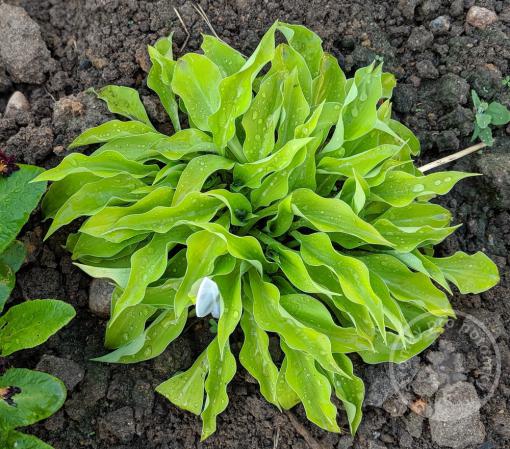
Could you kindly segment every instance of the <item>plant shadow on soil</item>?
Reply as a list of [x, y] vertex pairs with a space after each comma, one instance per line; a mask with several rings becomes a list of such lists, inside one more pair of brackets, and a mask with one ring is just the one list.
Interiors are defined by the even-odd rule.
[[[287, 418], [261, 398], [256, 383], [240, 368], [229, 388], [230, 406], [218, 419], [218, 432], [204, 443], [199, 443], [200, 419], [169, 404], [154, 392], [154, 387], [177, 371], [187, 368], [211, 337], [206, 320], [194, 324], [156, 360], [130, 366], [111, 366], [88, 361], [103, 353], [102, 340], [105, 322], [88, 311], [89, 279], [73, 266], [63, 246], [69, 228], [43, 243], [42, 238], [47, 226], [36, 213], [21, 237], [29, 248], [29, 263], [20, 271], [13, 299], [51, 297], [69, 300], [78, 310], [77, 319], [45, 345], [10, 358], [9, 364], [48, 370], [63, 378], [71, 390], [64, 408], [52, 418], [28, 430], [59, 449], [83, 447], [96, 449], [244, 448], [275, 448], [300, 448], [309, 447]], [[386, 70], [395, 73], [399, 82], [394, 97], [394, 113], [421, 138], [423, 164], [468, 145], [473, 117], [468, 100], [470, 87], [488, 99], [510, 104], [510, 91], [500, 81], [508, 73], [510, 2], [485, 0], [478, 3], [498, 13], [498, 21], [483, 30], [466, 24], [466, 15], [474, 0], [406, 0], [382, 2], [375, 0], [264, 0], [202, 0], [201, 4], [219, 36], [247, 55], [253, 50], [264, 31], [277, 19], [304, 24], [322, 36], [325, 48], [337, 57], [348, 74], [379, 56], [384, 58]], [[82, 130], [106, 120], [107, 112], [83, 90], [116, 83], [139, 88], [152, 119], [163, 130], [169, 129], [163, 112], [145, 85], [148, 62], [145, 47], [173, 30], [176, 53], [197, 50], [201, 34], [210, 31], [189, 2], [116, 0], [7, 0], [6, 4], [22, 6], [41, 29], [42, 38], [50, 52], [46, 78], [32, 85], [0, 68], [0, 113], [15, 90], [25, 93], [32, 112], [20, 111], [14, 116], [0, 118], [0, 145], [24, 162], [55, 166], [65, 153], [65, 146]], [[355, 360], [357, 372], [365, 378], [368, 392], [363, 421], [355, 441], [347, 434], [329, 434], [307, 423], [302, 408], [295, 410], [298, 419], [324, 449], [438, 448], [451, 438], [458, 447], [507, 448], [510, 436], [510, 323], [508, 261], [510, 223], [508, 129], [496, 131], [496, 147], [449, 165], [448, 169], [476, 171], [486, 176], [465, 180], [439, 202], [451, 209], [456, 222], [465, 224], [440, 247], [442, 253], [483, 250], [498, 264], [503, 278], [499, 286], [482, 295], [454, 296], [453, 306], [484, 321], [496, 336], [502, 360], [502, 374], [496, 394], [482, 408], [473, 428], [479, 433], [469, 441], [458, 426], [448, 427], [441, 436], [426, 419], [418, 417], [393, 398], [385, 366], [364, 367]], [[478, 396], [485, 394], [477, 379], [477, 353], [456, 335], [447, 336], [403, 369], [403, 382], [412, 386], [406, 394], [431, 402], [435, 391], [420, 390], [416, 372], [453, 345], [464, 368], [456, 373], [458, 383], [473, 385]], [[172, 7], [177, 7], [190, 32], [189, 41]], [[348, 428], [343, 410], [339, 417], [343, 428]]]

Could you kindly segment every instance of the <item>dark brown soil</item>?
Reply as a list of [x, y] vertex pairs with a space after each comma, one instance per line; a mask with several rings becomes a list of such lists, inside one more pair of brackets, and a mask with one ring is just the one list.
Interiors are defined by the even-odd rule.
[[[176, 371], [187, 368], [210, 336], [206, 323], [196, 323], [157, 360], [132, 366], [116, 366], [93, 363], [88, 359], [103, 353], [102, 339], [105, 322], [88, 311], [89, 279], [73, 266], [67, 253], [61, 247], [67, 232], [62, 232], [43, 244], [42, 237], [47, 226], [36, 214], [22, 236], [30, 249], [29, 261], [19, 274], [13, 298], [55, 297], [69, 300], [79, 311], [75, 321], [43, 346], [8, 360], [13, 366], [48, 367], [74, 386], [64, 407], [56, 416], [28, 430], [60, 449], [91, 448], [103, 449], [236, 448], [303, 448], [310, 447], [286, 416], [265, 402], [241, 368], [229, 388], [230, 405], [218, 421], [218, 432], [203, 444], [199, 442], [200, 420], [179, 410], [154, 393], [153, 388]], [[371, 62], [376, 55], [384, 58], [386, 70], [396, 73], [399, 83], [394, 100], [394, 113], [420, 136], [423, 146], [422, 161], [429, 161], [469, 145], [473, 116], [468, 94], [473, 87], [486, 99], [510, 105], [510, 87], [504, 87], [501, 80], [510, 73], [510, 1], [480, 0], [475, 3], [496, 12], [498, 21], [484, 30], [466, 24], [466, 13], [475, 0], [203, 0], [199, 1], [219, 36], [246, 54], [253, 50], [264, 31], [277, 19], [305, 24], [322, 36], [326, 49], [338, 57], [347, 73]], [[173, 30], [176, 55], [199, 48], [200, 34], [210, 32], [189, 1], [81, 0], [6, 0], [8, 4], [22, 6], [41, 28], [42, 37], [54, 60], [44, 83], [38, 85], [20, 84], [0, 66], [0, 113], [15, 90], [25, 93], [32, 111], [0, 119], [0, 146], [27, 162], [54, 166], [65, 153], [65, 146], [80, 130], [104, 120], [106, 112], [82, 92], [88, 88], [114, 83], [140, 88], [153, 118], [165, 129], [165, 119], [145, 85], [147, 65], [145, 46]], [[502, 283], [488, 293], [454, 298], [455, 307], [484, 321], [495, 335], [502, 362], [502, 373], [497, 390], [480, 412], [485, 432], [470, 448], [501, 449], [510, 447], [510, 324], [508, 252], [510, 244], [509, 129], [498, 129], [496, 147], [453, 164], [448, 168], [481, 172], [484, 176], [467, 180], [442, 200], [464, 226], [442, 245], [442, 252], [484, 250], [500, 266]], [[302, 409], [294, 410], [298, 419], [324, 449], [438, 448], [438, 438], [432, 438], [428, 420], [419, 418], [393, 398], [385, 366], [367, 368], [358, 363], [358, 373], [366, 379], [368, 396], [363, 423], [354, 441], [347, 435], [329, 434], [307, 424]], [[406, 369], [409, 383], [419, 368], [435, 363], [438, 353], [456, 354], [464, 368], [451, 368], [455, 380], [472, 384], [481, 398], [486, 392], [478, 377], [477, 346], [451, 331]], [[177, 7], [191, 34], [188, 41], [173, 8]], [[418, 388], [415, 382], [407, 393], [415, 401]], [[452, 435], [461, 442], [465, 435]], [[447, 17], [431, 24], [439, 16]]]

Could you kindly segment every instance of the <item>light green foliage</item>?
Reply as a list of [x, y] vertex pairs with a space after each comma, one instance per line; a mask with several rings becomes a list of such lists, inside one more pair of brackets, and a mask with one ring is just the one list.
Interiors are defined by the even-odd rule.
[[[375, 63], [358, 71], [348, 80], [333, 56], [323, 52], [320, 38], [305, 27], [277, 22], [269, 29], [249, 59], [213, 36], [205, 36], [201, 54], [187, 54], [174, 62], [169, 37], [149, 49], [153, 63], [148, 84], [158, 93], [177, 131], [170, 138], [152, 129], [131, 90], [102, 89], [101, 96], [114, 112], [134, 120], [109, 122], [80, 135], [73, 144], [103, 143], [91, 156], [72, 155], [37, 179], [54, 181], [43, 204], [47, 216], [54, 219], [51, 231], [79, 216], [87, 217], [77, 233], [69, 237], [68, 247], [85, 271], [95, 277], [109, 277], [116, 285], [105, 344], [115, 350], [101, 359], [109, 362], [132, 363], [157, 356], [182, 330], [190, 312], [194, 314], [204, 280], [218, 288], [209, 301], [219, 301], [219, 317], [213, 340], [191, 367], [160, 385], [156, 390], [178, 406], [203, 417], [203, 439], [216, 430], [216, 416], [228, 406], [227, 386], [237, 369], [231, 349], [232, 334], [239, 326], [244, 336], [238, 362], [259, 382], [262, 395], [278, 408], [289, 409], [301, 401], [310, 420], [325, 429], [339, 432], [332, 396], [336, 395], [345, 409], [353, 434], [360, 423], [364, 384], [355, 374], [348, 354], [357, 353], [368, 363], [403, 362], [432, 344], [453, 312], [443, 289], [451, 293], [449, 282], [465, 293], [480, 293], [499, 282], [496, 266], [482, 253], [434, 257], [433, 246], [455, 231], [449, 211], [428, 201], [447, 192], [469, 173], [445, 172], [423, 175], [411, 161], [420, 149], [418, 140], [403, 124], [391, 119], [391, 96], [396, 80]], [[179, 104], [191, 127], [180, 131], [174, 105]], [[270, 349], [270, 334], [279, 340], [284, 356], [278, 361]], [[275, 32], [281, 32], [286, 42], [275, 47]], [[101, 192], [91, 193], [94, 185], [101, 185]], [[117, 97], [123, 91], [127, 95], [124, 102]]]
[[493, 142], [492, 130], [491, 126], [504, 126], [510, 122], [510, 110], [500, 103], [495, 101], [488, 103], [480, 99], [476, 91], [472, 90], [472, 99], [475, 110], [475, 117], [474, 130], [472, 138], [473, 141], [479, 138], [484, 143], [489, 146], [492, 146]]
[[[25, 245], [15, 239], [46, 189], [46, 182], [30, 183], [42, 170], [36, 167], [21, 164], [18, 170], [7, 176], [0, 176], [0, 358], [8, 356], [20, 350], [34, 347], [44, 342], [73, 318], [75, 314], [73, 307], [61, 301], [51, 299], [27, 301], [9, 308], [5, 313], [1, 314], [15, 284], [15, 275], [26, 257]], [[61, 381], [45, 373], [23, 369], [12, 368], [0, 376], [0, 447], [7, 449], [52, 449], [38, 438], [14, 430], [33, 424], [52, 415], [62, 406], [66, 396], [66, 389]], [[58, 203], [58, 207], [67, 205]], [[72, 221], [72, 216], [67, 222]]]

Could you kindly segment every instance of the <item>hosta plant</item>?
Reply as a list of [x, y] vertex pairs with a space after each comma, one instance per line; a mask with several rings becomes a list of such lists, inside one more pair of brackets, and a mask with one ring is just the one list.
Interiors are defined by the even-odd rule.
[[[323, 51], [320, 38], [304, 26], [274, 23], [249, 58], [212, 36], [205, 36], [199, 53], [189, 53], [174, 61], [171, 38], [164, 38], [148, 49], [153, 64], [146, 84], [159, 96], [176, 132], [165, 136], [152, 125], [135, 89], [107, 85], [96, 93], [112, 111], [128, 120], [113, 120], [80, 134], [70, 147], [102, 144], [92, 155], [70, 154], [57, 166], [36, 179], [53, 182], [42, 204], [46, 216], [52, 220], [48, 235], [79, 217], [87, 217], [77, 232], [69, 236], [67, 246], [79, 266], [91, 276], [109, 278], [116, 284], [105, 341], [113, 351], [97, 360], [115, 363], [132, 363], [157, 357], [183, 330], [190, 315], [218, 318], [216, 336], [188, 370], [174, 375], [156, 390], [178, 406], [201, 416], [203, 422], [202, 439], [216, 431], [216, 416], [228, 406], [227, 386], [237, 369], [234, 331], [240, 326], [242, 333], [238, 362], [259, 382], [261, 394], [279, 409], [288, 409], [301, 402], [310, 421], [329, 431], [338, 432], [337, 411], [331, 396], [336, 395], [345, 408], [353, 433], [360, 422], [364, 385], [354, 373], [349, 354], [358, 353], [366, 363], [403, 362], [432, 344], [453, 312], [446, 295], [453, 283], [462, 293], [481, 292], [498, 282], [497, 269], [485, 255], [459, 252], [449, 257], [435, 257], [433, 247], [457, 229], [448, 210], [429, 201], [435, 196], [447, 193], [459, 180], [473, 175], [459, 172], [440, 172], [424, 176], [413, 164], [412, 157], [419, 153], [419, 142], [409, 129], [391, 118], [391, 94], [396, 81], [377, 64], [361, 68], [348, 80], [333, 56]], [[276, 360], [267, 347], [271, 337], [280, 342], [283, 358]], [[274, 45], [277, 31], [286, 43]]]
[[43, 170], [27, 165], [16, 165], [12, 159], [0, 152], [0, 341], [0, 447], [7, 449], [22, 448], [39, 449], [51, 449], [49, 446], [34, 436], [17, 431], [16, 428], [30, 425], [48, 417], [57, 411], [62, 405], [66, 396], [66, 390], [62, 382], [49, 374], [25, 369], [12, 368], [3, 373], [5, 364], [4, 358], [22, 349], [32, 348], [42, 343], [72, 319], [75, 312], [71, 306], [61, 301], [53, 300], [39, 300], [27, 301], [9, 308], [6, 313], [2, 312], [15, 283], [15, 274], [26, 257], [24, 245], [15, 239], [21, 229], [38, 203], [46, 187], [45, 183], [30, 184], [31, 180]]

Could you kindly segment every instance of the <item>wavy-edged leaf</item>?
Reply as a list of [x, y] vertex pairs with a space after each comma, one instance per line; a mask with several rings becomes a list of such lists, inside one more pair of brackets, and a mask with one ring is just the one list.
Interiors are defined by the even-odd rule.
[[201, 47], [206, 57], [207, 57], [220, 69], [223, 77], [231, 76], [240, 70], [246, 61], [243, 55], [223, 41], [211, 35], [203, 35], [203, 39]]
[[336, 420], [337, 410], [331, 401], [331, 386], [329, 380], [316, 368], [314, 358], [308, 354], [297, 350], [291, 349], [282, 339], [281, 344], [282, 348], [286, 355], [287, 365], [285, 373], [285, 378], [289, 385], [296, 393], [303, 404], [308, 419], [320, 427], [331, 432], [341, 432]]
[[120, 115], [132, 120], [137, 120], [151, 127], [152, 125], [137, 90], [129, 87], [111, 85], [107, 85], [96, 92], [97, 97], [107, 103], [107, 107], [112, 113]]
[[53, 449], [52, 447], [33, 435], [26, 434], [12, 430], [11, 430], [7, 436], [5, 443], [7, 445], [4, 449]]
[[198, 415], [202, 412], [204, 401], [205, 378], [209, 369], [207, 351], [204, 351], [187, 371], [177, 374], [161, 384], [155, 390], [162, 395], [176, 406], [182, 409]]
[[223, 350], [223, 358], [220, 354], [220, 350], [217, 339], [214, 339], [209, 345], [207, 349], [207, 356], [209, 372], [205, 382], [205, 390], [207, 394], [205, 404], [201, 416], [203, 422], [201, 438], [202, 441], [212, 434], [216, 429], [216, 417], [226, 409], [228, 402], [228, 396], [226, 390], [228, 384], [232, 379], [236, 371], [236, 364], [234, 356], [232, 355], [228, 341]]

